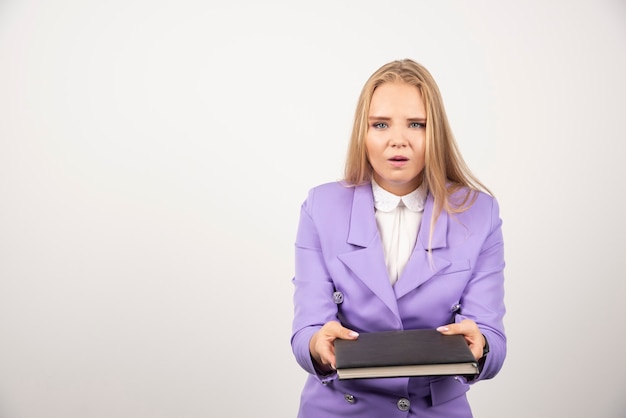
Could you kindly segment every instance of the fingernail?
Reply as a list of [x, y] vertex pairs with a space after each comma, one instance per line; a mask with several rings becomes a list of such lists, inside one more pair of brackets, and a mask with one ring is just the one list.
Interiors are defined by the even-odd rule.
[[449, 330], [450, 329], [446, 326], [441, 326], [436, 329], [436, 330], [440, 332], [445, 332]]
[[357, 337], [360, 335], [357, 332], [351, 331], [349, 334], [350, 337]]

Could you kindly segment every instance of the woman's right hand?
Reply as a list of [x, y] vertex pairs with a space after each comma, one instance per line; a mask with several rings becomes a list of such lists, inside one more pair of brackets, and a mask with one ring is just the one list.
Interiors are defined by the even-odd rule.
[[311, 337], [309, 344], [309, 348], [312, 358], [317, 364], [318, 369], [322, 372], [330, 372], [336, 369], [334, 345], [334, 340], [338, 339], [355, 340], [358, 338], [358, 333], [342, 326], [338, 321], [329, 321]]

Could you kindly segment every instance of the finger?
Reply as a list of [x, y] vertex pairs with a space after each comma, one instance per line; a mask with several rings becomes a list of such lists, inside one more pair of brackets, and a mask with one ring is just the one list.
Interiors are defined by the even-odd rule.
[[334, 349], [332, 341], [335, 338], [327, 338], [321, 335], [320, 338], [312, 338], [310, 345], [310, 351], [312, 356], [318, 364], [322, 366], [322, 369], [334, 369]]
[[[333, 341], [337, 339], [352, 340], [357, 339], [359, 335], [358, 333], [345, 327], [341, 327], [341, 328], [337, 330], [338, 333], [334, 339], [333, 337]], [[334, 349], [334, 342], [333, 342], [328, 353], [326, 353], [325, 360], [330, 367], [334, 370], [336, 370], [336, 359]]]
[[458, 324], [449, 324], [438, 327], [436, 330], [441, 333], [445, 335], [452, 335], [460, 333], [459, 330]]
[[328, 328], [325, 330], [325, 334], [332, 339], [337, 339], [335, 338], [353, 340], [357, 338], [359, 334], [352, 330], [342, 326], [339, 322], [331, 321], [324, 326]]
[[459, 323], [450, 324], [438, 327], [437, 330], [438, 331], [445, 335], [454, 335], [458, 334], [463, 335], [472, 353], [476, 359], [482, 358], [484, 343], [484, 338], [477, 325], [474, 321], [468, 320], [464, 320]]
[[458, 323], [453, 323], [441, 326], [436, 330], [446, 335], [463, 334], [467, 336], [472, 336], [476, 334], [481, 333], [477, 325], [473, 320], [465, 319]]
[[320, 361], [324, 366], [328, 366], [334, 370], [335, 368], [336, 370], [335, 363], [335, 359], [334, 350], [333, 350], [330, 345], [329, 347], [323, 349], [320, 353]]
[[333, 341], [337, 339], [342, 339], [353, 340], [358, 338], [358, 333], [350, 329], [344, 327], [337, 321], [329, 321], [316, 333], [312, 336], [309, 348], [312, 355], [318, 364], [335, 369], [335, 363], [334, 346]]
[[359, 334], [356, 332], [350, 329], [346, 328], [342, 328], [341, 333], [339, 338], [344, 339], [350, 340], [354, 340], [358, 338]]

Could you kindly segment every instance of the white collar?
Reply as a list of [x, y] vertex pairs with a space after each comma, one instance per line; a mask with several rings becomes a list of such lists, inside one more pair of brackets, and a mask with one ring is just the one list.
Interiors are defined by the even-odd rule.
[[389, 212], [393, 210], [402, 202], [403, 205], [413, 212], [423, 212], [427, 194], [426, 186], [424, 182], [417, 188], [408, 194], [403, 196], [398, 196], [385, 190], [372, 179], [371, 181], [374, 200], [374, 205], [377, 210], [384, 212]]

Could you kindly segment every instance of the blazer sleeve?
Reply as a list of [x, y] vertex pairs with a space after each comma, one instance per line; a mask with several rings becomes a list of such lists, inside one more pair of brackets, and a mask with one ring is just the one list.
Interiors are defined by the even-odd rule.
[[504, 250], [502, 230], [502, 223], [499, 213], [499, 206], [495, 198], [490, 198], [491, 205], [489, 229], [479, 253], [470, 279], [464, 291], [461, 302], [462, 310], [456, 316], [454, 321], [459, 322], [467, 318], [475, 321], [488, 342], [490, 349], [482, 365], [480, 373], [472, 382], [492, 378], [500, 371], [506, 356], [506, 339], [503, 322], [503, 318], [505, 314], [504, 295]]
[[300, 216], [295, 245], [295, 275], [292, 280], [294, 287], [294, 314], [291, 343], [294, 355], [298, 363], [304, 370], [325, 380], [331, 376], [321, 376], [315, 368], [309, 350], [309, 342], [312, 335], [330, 320], [338, 320], [337, 315], [338, 309], [332, 298], [334, 287], [332, 280], [326, 266], [317, 227], [314, 221], [315, 189], [311, 189], [301, 208]]

